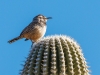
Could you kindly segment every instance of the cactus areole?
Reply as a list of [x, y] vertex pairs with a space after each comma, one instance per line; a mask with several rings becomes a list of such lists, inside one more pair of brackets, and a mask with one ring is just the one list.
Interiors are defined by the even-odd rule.
[[33, 46], [28, 57], [27, 56], [27, 60], [26, 60], [22, 70], [21, 73], [21, 75], [90, 75], [89, 72], [87, 64], [84, 57], [81, 49], [79, 45], [71, 38], [67, 36], [63, 35], [55, 35], [53, 36], [49, 36], [45, 37], [37, 42], [38, 43], [33, 44]]

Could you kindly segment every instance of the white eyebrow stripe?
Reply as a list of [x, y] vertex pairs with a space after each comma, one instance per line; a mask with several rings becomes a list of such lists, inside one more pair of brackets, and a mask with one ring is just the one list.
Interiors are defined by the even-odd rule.
[[42, 17], [44, 16], [40, 16], [38, 17]]

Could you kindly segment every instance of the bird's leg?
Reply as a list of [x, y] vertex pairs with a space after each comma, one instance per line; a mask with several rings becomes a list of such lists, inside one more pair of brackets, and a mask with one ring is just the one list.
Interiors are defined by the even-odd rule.
[[31, 40], [32, 44], [31, 47], [32, 49], [33, 45], [35, 42]]
[[29, 40], [30, 39], [25, 39], [25, 41]]

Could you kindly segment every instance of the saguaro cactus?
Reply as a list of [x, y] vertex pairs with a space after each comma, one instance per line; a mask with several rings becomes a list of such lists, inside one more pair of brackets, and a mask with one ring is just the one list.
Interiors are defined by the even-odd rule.
[[33, 44], [33, 47], [26, 61], [25, 62], [24, 68], [22, 69], [21, 74], [22, 75], [90, 75], [89, 72], [88, 67], [86, 63], [85, 59], [82, 53], [82, 51], [80, 47], [74, 40], [69, 37], [62, 35], [57, 35], [53, 36], [49, 36], [44, 38], [37, 42], [38, 43]]

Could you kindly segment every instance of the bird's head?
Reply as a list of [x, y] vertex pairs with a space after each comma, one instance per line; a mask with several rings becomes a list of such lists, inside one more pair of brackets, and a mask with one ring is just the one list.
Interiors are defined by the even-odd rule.
[[40, 14], [36, 16], [33, 18], [33, 21], [38, 22], [46, 23], [48, 19], [52, 19], [52, 17], [46, 17]]

